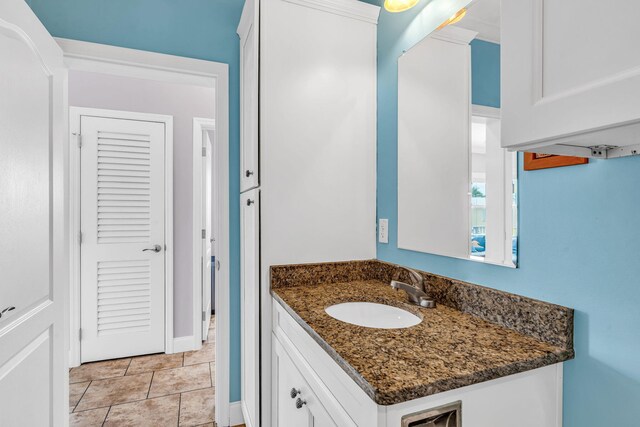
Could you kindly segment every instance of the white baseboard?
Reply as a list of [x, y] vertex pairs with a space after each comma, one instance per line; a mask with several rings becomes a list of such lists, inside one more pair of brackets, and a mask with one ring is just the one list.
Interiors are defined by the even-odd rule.
[[229, 403], [230, 423], [231, 426], [235, 426], [240, 425], [244, 423], [244, 419], [242, 411], [241, 402], [239, 401]]
[[173, 345], [173, 353], [177, 353], [194, 350], [194, 336], [184, 336], [180, 337], [174, 338]]

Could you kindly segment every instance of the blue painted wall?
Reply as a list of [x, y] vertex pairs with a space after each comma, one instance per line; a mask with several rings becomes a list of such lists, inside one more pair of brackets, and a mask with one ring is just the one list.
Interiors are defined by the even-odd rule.
[[520, 171], [520, 226], [519, 269], [512, 269], [397, 249], [397, 57], [428, 33], [429, 28], [419, 7], [402, 14], [381, 13], [378, 32], [378, 160], [377, 204], [378, 218], [389, 218], [389, 244], [377, 244], [377, 258], [575, 308], [575, 337], [576, 359], [565, 364], [564, 391], [564, 427], [601, 427], [617, 425], [639, 425], [640, 415], [640, 262], [640, 157], [593, 162], [587, 165], [528, 172]]
[[230, 100], [230, 263], [231, 332], [230, 401], [240, 401], [240, 296], [239, 279], [240, 275], [239, 222], [239, 41], [236, 31], [244, 2], [242, 0], [26, 0], [33, 10], [53, 36], [214, 61], [229, 64]]
[[471, 48], [472, 88], [471, 86], [472, 98], [472, 103], [478, 105], [482, 105], [496, 108], [500, 108], [500, 46], [497, 44], [480, 40], [473, 40], [470, 44]]

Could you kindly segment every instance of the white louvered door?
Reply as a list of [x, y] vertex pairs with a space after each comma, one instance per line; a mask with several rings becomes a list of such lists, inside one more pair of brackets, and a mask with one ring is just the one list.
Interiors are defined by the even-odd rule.
[[165, 298], [164, 214], [165, 194], [164, 183], [165, 123], [89, 116], [81, 116], [80, 125], [82, 138], [81, 159], [81, 224], [82, 234], [81, 257], [81, 362], [160, 352], [164, 352]]

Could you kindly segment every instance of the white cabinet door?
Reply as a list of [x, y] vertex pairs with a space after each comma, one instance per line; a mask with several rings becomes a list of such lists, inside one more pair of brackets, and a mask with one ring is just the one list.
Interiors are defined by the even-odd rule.
[[241, 366], [242, 397], [241, 401], [245, 424], [249, 427], [256, 427], [260, 425], [260, 402], [259, 398], [260, 370], [260, 338], [259, 334], [260, 316], [259, 259], [260, 228], [259, 217], [260, 207], [259, 190], [253, 189], [241, 195], [241, 326], [241, 343], [242, 347]]
[[640, 93], [640, 48], [637, 41], [640, 37], [640, 27], [636, 24], [640, 13], [640, 3], [635, 0], [613, 0], [605, 2], [597, 0], [513, 0], [502, 2], [502, 34], [501, 38], [502, 72], [502, 147], [525, 147], [550, 143], [550, 139], [565, 137], [563, 144], [586, 146], [602, 144], [616, 145], [637, 144], [637, 133], [630, 134], [620, 127], [612, 133], [594, 135], [584, 133], [625, 125], [638, 125], [640, 118], [640, 103], [636, 101]]
[[[420, 42], [398, 60], [398, 248], [459, 258], [468, 258], [470, 239], [469, 159], [470, 153], [469, 133], [470, 129], [470, 42], [476, 33], [460, 28], [448, 27]], [[446, 207], [442, 209], [431, 209], [432, 205]], [[420, 194], [430, 194], [421, 198]]]
[[248, 0], [245, 4], [241, 21], [237, 31], [240, 36], [241, 56], [241, 167], [241, 175], [240, 192], [259, 186], [259, 150], [258, 127], [258, 102], [259, 42], [259, 0]]
[[274, 427], [332, 427], [336, 425], [326, 409], [322, 405], [294, 363], [276, 337], [272, 336], [274, 345], [273, 368], [273, 377], [274, 404], [273, 421]]
[[65, 74], [61, 50], [23, 0], [3, 0], [0, 4], [0, 123], [0, 416], [0, 426], [62, 426], [68, 423], [67, 349], [64, 342], [68, 332], [65, 323], [68, 294], [68, 272], [69, 258], [67, 244], [68, 216], [65, 172], [67, 164], [66, 114], [63, 103], [63, 91]]
[[165, 217], [165, 123], [133, 120], [127, 112], [116, 112], [113, 118], [80, 115], [80, 130], [82, 137], [81, 160], [81, 218], [83, 238], [81, 248], [81, 362], [85, 362], [161, 352], [165, 351]]

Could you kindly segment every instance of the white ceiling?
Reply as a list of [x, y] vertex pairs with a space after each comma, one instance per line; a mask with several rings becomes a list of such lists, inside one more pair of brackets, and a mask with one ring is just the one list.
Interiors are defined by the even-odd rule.
[[458, 23], [453, 25], [475, 31], [479, 33], [477, 38], [491, 42], [500, 43], [500, 0], [475, 0], [469, 4], [466, 16]]

